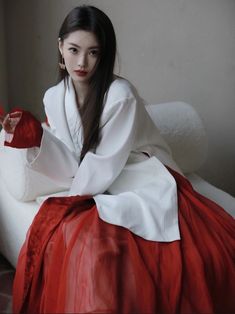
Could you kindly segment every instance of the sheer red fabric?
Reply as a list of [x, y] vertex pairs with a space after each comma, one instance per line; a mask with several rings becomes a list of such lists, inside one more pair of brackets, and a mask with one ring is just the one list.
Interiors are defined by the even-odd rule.
[[16, 272], [13, 295], [14, 313], [140, 313], [165, 314], [182, 313], [186, 314], [199, 313], [235, 313], [235, 271], [234, 267], [235, 241], [234, 235], [235, 223], [232, 217], [216, 204], [194, 191], [190, 183], [182, 176], [170, 170], [177, 182], [178, 188], [179, 212], [179, 223], [182, 240], [169, 243], [162, 243], [145, 240], [122, 227], [109, 224], [100, 219], [93, 199], [88, 197], [62, 197], [50, 198], [43, 204], [34, 220], [28, 233], [26, 241], [21, 251]]

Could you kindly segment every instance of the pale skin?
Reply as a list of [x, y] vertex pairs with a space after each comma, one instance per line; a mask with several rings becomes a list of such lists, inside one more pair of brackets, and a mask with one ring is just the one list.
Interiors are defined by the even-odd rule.
[[[96, 37], [92, 32], [82, 30], [78, 30], [69, 34], [63, 41], [59, 39], [58, 42], [58, 47], [62, 56], [63, 56], [67, 71], [72, 79], [76, 94], [78, 106], [82, 106], [87, 95], [88, 91], [88, 82], [94, 73], [99, 59], [100, 53], [100, 49], [98, 41]], [[0, 115], [0, 123], [5, 131], [10, 134], [13, 134], [18, 123], [22, 115], [22, 112], [15, 112], [5, 115], [7, 116]], [[83, 76], [78, 75], [75, 71], [83, 71], [87, 74]]]
[[[100, 49], [98, 41], [96, 37], [92, 32], [82, 30], [78, 30], [71, 33], [62, 41], [60, 39], [58, 40], [59, 48], [61, 54], [64, 59], [65, 65], [67, 70], [69, 74], [72, 79], [76, 93], [78, 106], [82, 106], [87, 95], [88, 91], [88, 82], [92, 75], [93, 75], [100, 56]], [[80, 70], [88, 73], [84, 76], [80, 76], [75, 72]]]

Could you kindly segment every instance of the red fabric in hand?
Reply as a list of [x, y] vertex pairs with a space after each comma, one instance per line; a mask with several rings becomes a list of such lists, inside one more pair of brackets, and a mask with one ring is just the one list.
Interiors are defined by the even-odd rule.
[[16, 126], [13, 136], [13, 138], [10, 143], [6, 141], [5, 140], [4, 145], [16, 148], [29, 148], [37, 146], [40, 147], [41, 140], [43, 132], [43, 129], [40, 122], [33, 116], [30, 112], [19, 109], [15, 109], [10, 113], [17, 112], [21, 112], [22, 114], [20, 120]]

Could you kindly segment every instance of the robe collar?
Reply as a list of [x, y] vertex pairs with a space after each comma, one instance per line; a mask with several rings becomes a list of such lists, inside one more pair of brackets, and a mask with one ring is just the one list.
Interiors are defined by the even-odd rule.
[[[48, 120], [52, 122], [53, 126], [56, 136], [60, 138], [69, 148], [69, 149], [79, 155], [82, 146], [83, 138], [83, 131], [81, 125], [81, 119], [76, 103], [76, 95], [72, 81], [71, 77], [69, 77], [67, 83], [64, 79], [58, 84], [54, 88], [53, 93], [48, 94], [45, 100], [45, 107]], [[75, 125], [77, 125], [77, 136], [75, 136]], [[72, 122], [71, 117], [74, 117]], [[70, 118], [68, 121], [68, 116]], [[71, 116], [71, 112], [73, 113]]]

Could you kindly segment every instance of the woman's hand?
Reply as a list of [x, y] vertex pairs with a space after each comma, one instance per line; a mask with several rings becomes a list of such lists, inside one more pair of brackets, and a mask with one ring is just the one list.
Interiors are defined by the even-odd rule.
[[0, 115], [0, 123], [5, 131], [10, 134], [14, 134], [14, 133], [16, 126], [19, 122], [21, 118], [22, 114], [22, 112], [16, 111], [15, 112], [8, 114], [4, 117], [3, 115]]
[[6, 132], [5, 137], [4, 145], [16, 148], [21, 148], [40, 147], [43, 130], [42, 126], [40, 121], [35, 118], [30, 112], [23, 110], [19, 109], [15, 109], [15, 110], [11, 112], [5, 116], [0, 113], [0, 123], [5, 131]]

